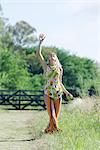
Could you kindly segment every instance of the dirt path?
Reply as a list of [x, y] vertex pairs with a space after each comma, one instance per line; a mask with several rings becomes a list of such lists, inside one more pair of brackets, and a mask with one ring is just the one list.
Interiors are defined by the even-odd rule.
[[[24, 111], [8, 110], [0, 109], [0, 150], [58, 150], [63, 149], [63, 145], [65, 145], [66, 141], [65, 139], [64, 141], [64, 137], [67, 137], [68, 139], [70, 139], [68, 143], [71, 147], [70, 142], [72, 139], [72, 137], [69, 138], [69, 136], [65, 135], [66, 131], [69, 128], [71, 132], [73, 135], [74, 137], [73, 129], [70, 127], [73, 125], [69, 126], [65, 125], [65, 121], [67, 122], [67, 120], [65, 120], [62, 119], [63, 122], [62, 127], [66, 126], [66, 127], [63, 133], [59, 135], [47, 135], [42, 132], [43, 127], [46, 127], [48, 120], [48, 116], [46, 111], [30, 111], [26, 110]], [[99, 109], [100, 103], [94, 103], [96, 102], [93, 100], [88, 99], [86, 100], [76, 99], [76, 100], [71, 102], [63, 108], [61, 109], [64, 111], [65, 115], [67, 115], [67, 111], [65, 114], [65, 110], [69, 110], [70, 111], [76, 109], [74, 108], [78, 108], [84, 112], [85, 111], [89, 111], [93, 109], [98, 104], [98, 111]], [[71, 123], [70, 117], [71, 115], [74, 119], [76, 123], [77, 122], [77, 118], [75, 118], [75, 115], [77, 114], [72, 113], [74, 114], [70, 113], [68, 118], [70, 123]], [[52, 149], [52, 147], [57, 147], [55, 148], [57, 149]], [[87, 119], [87, 124], [86, 129], [88, 125], [88, 121]], [[86, 125], [86, 121], [84, 119], [84, 121]], [[91, 120], [91, 115], [90, 117], [90, 122]], [[56, 143], [58, 143], [57, 146], [56, 145]], [[77, 115], [80, 116], [80, 114]], [[84, 117], [88, 118], [85, 116], [84, 116]]]
[[14, 111], [14, 110], [12, 111], [2, 112], [1, 110], [0, 115], [0, 150], [38, 150], [39, 144], [40, 143], [42, 144], [43, 141], [40, 142], [40, 140], [35, 138], [35, 133], [33, 125], [34, 120], [35, 122], [39, 120], [36, 120], [39, 114], [39, 112], [37, 111]]

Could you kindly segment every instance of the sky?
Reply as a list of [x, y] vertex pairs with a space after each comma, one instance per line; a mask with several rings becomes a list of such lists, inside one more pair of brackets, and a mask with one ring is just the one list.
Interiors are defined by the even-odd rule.
[[100, 0], [0, 0], [0, 4], [2, 5], [3, 12], [5, 17], [9, 18], [9, 22], [13, 25], [17, 22], [21, 20], [28, 22], [31, 26], [35, 27], [37, 31], [36, 35], [39, 36], [40, 33], [45, 33], [46, 37], [44, 41], [43, 45], [48, 46], [54, 46], [68, 50], [72, 53], [77, 55], [81, 57], [87, 57], [96, 61], [100, 62], [100, 31]]

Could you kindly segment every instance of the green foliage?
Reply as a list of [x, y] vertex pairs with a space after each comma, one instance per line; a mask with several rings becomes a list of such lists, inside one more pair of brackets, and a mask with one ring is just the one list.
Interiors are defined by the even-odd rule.
[[14, 25], [16, 26], [11, 26], [11, 24], [8, 28], [8, 30], [11, 34], [12, 33], [13, 40], [12, 38], [12, 40], [15, 46], [18, 47], [32, 47], [32, 46], [37, 40], [36, 36], [34, 34], [36, 31], [36, 29], [28, 24], [28, 23], [24, 21], [19, 21], [21, 22], [18, 22]]
[[29, 84], [30, 78], [29, 73], [27, 71], [27, 66], [25, 61], [21, 59], [20, 55], [17, 53], [13, 53], [9, 50], [5, 49], [0, 49], [0, 76], [1, 77], [0, 80], [1, 89], [29, 89], [31, 88]]
[[74, 89], [78, 88], [83, 93], [87, 93], [88, 88], [92, 85], [94, 85], [95, 82], [97, 78], [98, 73], [97, 69], [97, 65], [94, 61], [87, 58], [81, 58], [75, 55], [70, 55], [70, 53], [63, 50], [59, 50], [58, 48], [58, 56], [61, 63], [63, 67], [64, 71], [64, 76], [63, 80], [65, 84], [66, 88], [70, 89]]
[[26, 60], [29, 65], [29, 69], [28, 67], [29, 72], [33, 74], [33, 75], [43, 73], [43, 71], [42, 67], [37, 58], [34, 52], [31, 54], [27, 55]]
[[[70, 53], [70, 52], [63, 49], [59, 49], [55, 47], [43, 47], [43, 54], [48, 64], [48, 56], [50, 52], [55, 52], [57, 55], [60, 61], [64, 71], [63, 74], [63, 82], [66, 88], [73, 93], [76, 93], [80, 95], [88, 94], [88, 89], [93, 85], [95, 86], [97, 91], [100, 87], [100, 84], [98, 84], [98, 88], [97, 86], [97, 82], [98, 78], [100, 81], [99, 75], [98, 68], [100, 68], [94, 61], [87, 58], [81, 58], [75, 55], [71, 54]], [[42, 72], [40, 67], [37, 68], [40, 68], [40, 72]]]
[[[37, 59], [35, 54], [36, 52], [37, 47], [33, 47], [37, 40], [36, 36], [34, 34], [36, 31], [36, 29], [28, 24], [27, 22], [23, 21], [17, 22], [14, 27], [7, 23], [6, 19], [1, 15], [0, 16], [0, 69], [1, 70], [0, 75], [1, 76], [0, 80], [1, 88], [6, 89], [41, 89], [45, 83], [45, 78], [41, 75], [43, 74], [43, 70], [41, 65]], [[98, 94], [100, 93], [99, 88], [100, 90], [100, 64], [96, 64], [94, 61], [87, 58], [81, 58], [73, 54], [70, 54], [70, 52], [66, 50], [57, 48], [55, 47], [42, 47], [42, 52], [46, 62], [48, 63], [48, 56], [50, 52], [55, 52], [57, 55], [59, 59], [64, 70], [63, 77], [63, 82], [65, 86], [69, 91], [76, 92], [84, 94], [87, 94], [89, 88], [93, 85], [96, 89]], [[3, 11], [1, 10], [0, 10], [1, 13]]]
[[44, 78], [42, 74], [35, 74], [35, 75], [31, 77], [32, 88], [35, 90], [43, 90], [44, 82], [45, 82]]
[[[70, 54], [70, 52], [62, 49], [59, 49], [55, 47], [43, 47], [42, 53], [45, 58], [45, 60], [48, 64], [48, 56], [50, 52], [55, 52], [57, 55], [61, 63], [64, 70], [63, 77], [63, 82], [66, 88], [74, 94], [74, 93], [81, 95], [83, 94], [84, 95], [88, 94], [88, 89], [92, 86], [90, 85], [94, 85], [97, 91], [100, 87], [100, 85], [99, 83], [97, 87], [97, 81], [100, 81], [97, 79], [100, 79], [98, 76], [99, 76], [98, 68], [96, 63], [94, 61], [87, 58], [81, 58], [75, 55]], [[38, 74], [43, 73], [43, 72], [42, 68], [37, 59], [35, 55], [36, 48], [34, 48], [33, 53], [28, 55], [27, 56], [28, 63], [30, 67], [30, 70], [29, 70], [33, 75], [37, 75]]]

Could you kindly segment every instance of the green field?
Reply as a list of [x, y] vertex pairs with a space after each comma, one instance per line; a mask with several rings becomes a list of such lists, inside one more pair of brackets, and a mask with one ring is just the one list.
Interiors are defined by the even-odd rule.
[[64, 130], [63, 131], [62, 133], [46, 134], [45, 134], [41, 131], [47, 126], [48, 120], [48, 115], [46, 111], [37, 111], [27, 110], [23, 111], [15, 110], [4, 110], [0, 105], [0, 150], [99, 150], [100, 148], [100, 122], [99, 117], [100, 113], [99, 108], [100, 107], [99, 100], [98, 101], [93, 99], [92, 100], [88, 99], [82, 102], [79, 100], [66, 105], [63, 105], [62, 108], [59, 120], [59, 127]]

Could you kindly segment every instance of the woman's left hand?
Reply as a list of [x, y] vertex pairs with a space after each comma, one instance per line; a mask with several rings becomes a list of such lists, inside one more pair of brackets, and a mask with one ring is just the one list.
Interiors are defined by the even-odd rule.
[[74, 99], [73, 95], [70, 93], [66, 93], [66, 97], [69, 97], [72, 101]]

